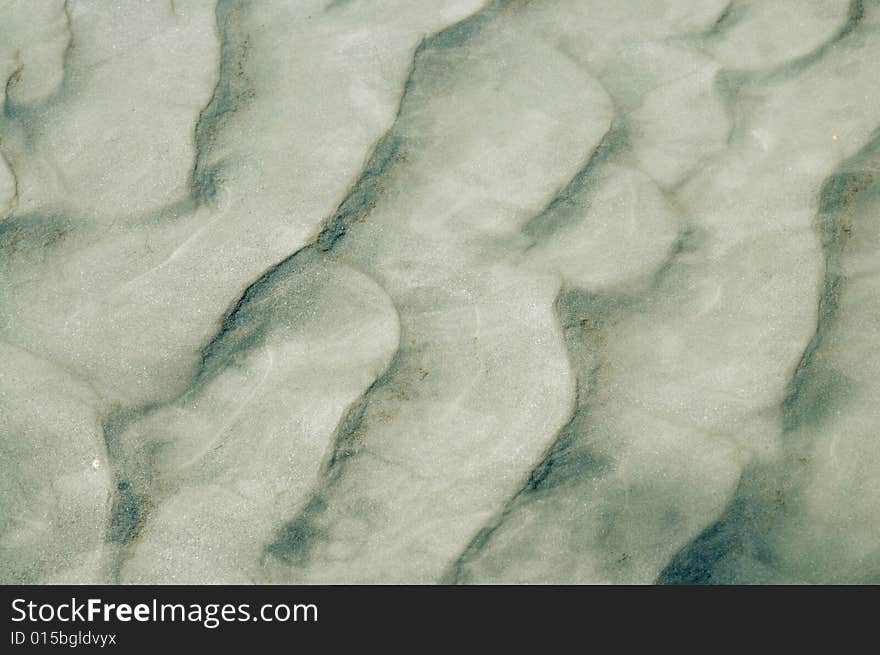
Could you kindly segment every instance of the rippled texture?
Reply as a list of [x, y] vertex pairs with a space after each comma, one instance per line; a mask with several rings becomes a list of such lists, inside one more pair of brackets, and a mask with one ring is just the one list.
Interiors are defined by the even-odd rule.
[[17, 1], [0, 4], [0, 352], [0, 575], [5, 583], [880, 583], [880, 68], [880, 2], [829, 0], [508, 0], [340, 0], [111, 3], [103, 0]]

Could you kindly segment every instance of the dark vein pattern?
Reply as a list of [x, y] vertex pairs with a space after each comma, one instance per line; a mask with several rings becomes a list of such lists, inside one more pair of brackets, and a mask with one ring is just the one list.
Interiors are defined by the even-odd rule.
[[880, 176], [879, 5], [867, 0], [522, 1], [368, 2], [342, 0], [109, 3], [54, 0], [0, 8], [0, 352], [0, 569], [5, 583], [861, 583], [880, 582], [880, 451], [878, 447]]

